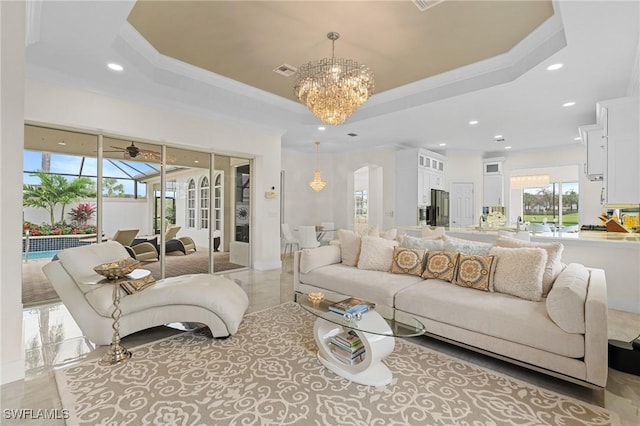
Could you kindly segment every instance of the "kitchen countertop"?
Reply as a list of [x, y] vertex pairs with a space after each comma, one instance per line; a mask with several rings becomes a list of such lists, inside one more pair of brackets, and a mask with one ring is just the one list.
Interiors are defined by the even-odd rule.
[[[553, 240], [571, 242], [580, 242], [619, 243], [640, 244], [640, 233], [626, 233], [593, 231], [579, 231], [577, 232], [557, 232], [531, 233], [531, 240], [536, 241]], [[444, 231], [448, 234], [462, 234], [491, 237], [497, 236], [498, 231], [502, 230], [515, 232], [515, 228], [497, 228], [483, 227], [481, 230], [476, 227], [458, 228], [450, 228], [446, 227]], [[420, 234], [421, 230], [421, 226], [407, 226], [398, 228], [399, 232], [405, 231]]]

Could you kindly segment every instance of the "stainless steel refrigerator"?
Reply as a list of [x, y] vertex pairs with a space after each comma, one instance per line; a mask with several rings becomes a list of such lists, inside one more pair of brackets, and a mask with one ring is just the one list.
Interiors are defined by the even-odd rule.
[[449, 226], [449, 192], [435, 189], [431, 189], [431, 204], [428, 208], [427, 215], [427, 225], [434, 226]]

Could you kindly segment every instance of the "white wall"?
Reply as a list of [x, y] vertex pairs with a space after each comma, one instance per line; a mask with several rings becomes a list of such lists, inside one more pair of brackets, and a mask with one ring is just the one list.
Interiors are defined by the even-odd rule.
[[365, 151], [356, 151], [334, 156], [320, 154], [320, 167], [322, 178], [328, 184], [321, 192], [316, 193], [308, 187], [308, 183], [312, 178], [314, 163], [314, 156], [286, 150], [282, 150], [282, 164], [285, 175], [285, 202], [284, 221], [293, 228], [299, 225], [316, 225], [324, 221], [335, 223], [336, 228], [353, 229], [353, 195], [354, 185], [353, 172], [364, 166], [378, 166], [382, 168], [382, 212], [381, 231], [395, 227], [393, 215], [395, 200], [394, 194], [395, 188], [395, 155], [392, 149], [373, 149]]
[[20, 252], [22, 220], [22, 155], [24, 135], [24, 95], [23, 91], [24, 77], [25, 3], [1, 1], [0, 6], [0, 172], [0, 334], [0, 380], [2, 384], [24, 378], [24, 359], [21, 290], [22, 261]]
[[275, 132], [259, 131], [246, 125], [242, 126], [216, 120], [190, 116], [176, 112], [137, 104], [93, 93], [33, 80], [27, 80], [25, 94], [25, 120], [92, 130], [101, 129], [105, 132], [126, 135], [131, 137], [163, 142], [177, 146], [184, 145], [198, 149], [254, 159], [254, 202], [252, 236], [252, 252], [253, 267], [257, 269], [272, 269], [280, 266], [279, 247], [279, 202], [265, 199], [264, 193], [274, 185], [278, 189], [281, 162], [280, 135]]

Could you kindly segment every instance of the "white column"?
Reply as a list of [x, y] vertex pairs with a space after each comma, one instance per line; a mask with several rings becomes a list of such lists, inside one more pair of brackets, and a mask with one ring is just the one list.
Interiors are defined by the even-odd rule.
[[25, 2], [14, 2], [0, 1], [0, 183], [0, 260], [0, 374], [1, 384], [23, 379], [25, 374], [24, 359], [21, 290], [22, 281], [21, 240], [22, 216], [22, 185], [24, 130], [24, 66], [25, 44]]

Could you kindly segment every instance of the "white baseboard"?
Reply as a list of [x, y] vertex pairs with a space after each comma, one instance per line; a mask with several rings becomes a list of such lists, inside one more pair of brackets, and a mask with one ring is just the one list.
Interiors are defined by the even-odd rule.
[[25, 378], [25, 363], [24, 359], [16, 361], [2, 364], [0, 368], [1, 374], [0, 380], [2, 385], [16, 381], [21, 380]]

